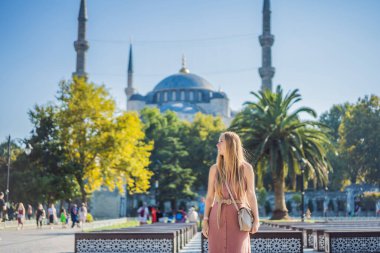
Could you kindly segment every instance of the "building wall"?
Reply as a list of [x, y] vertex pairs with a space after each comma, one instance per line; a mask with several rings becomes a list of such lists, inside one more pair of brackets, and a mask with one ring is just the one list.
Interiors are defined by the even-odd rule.
[[98, 219], [111, 218], [117, 218], [125, 216], [126, 210], [125, 200], [125, 196], [121, 196], [117, 190], [110, 192], [107, 187], [103, 187], [99, 190], [94, 192], [90, 201], [91, 213], [93, 217]]

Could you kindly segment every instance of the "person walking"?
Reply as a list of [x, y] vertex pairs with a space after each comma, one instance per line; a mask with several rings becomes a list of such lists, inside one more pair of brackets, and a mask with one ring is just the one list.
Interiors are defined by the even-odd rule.
[[54, 222], [56, 221], [57, 217], [57, 213], [53, 203], [51, 203], [50, 207], [48, 209], [48, 215], [50, 228], [53, 229]]
[[[251, 252], [249, 233], [253, 234], [257, 232], [259, 227], [259, 218], [257, 202], [255, 191], [253, 167], [245, 160], [244, 151], [239, 136], [233, 132], [223, 132], [220, 137], [217, 146], [218, 152], [216, 164], [211, 167], [209, 173], [207, 196], [205, 202], [205, 210], [202, 225], [202, 232], [204, 236], [208, 238], [208, 247], [210, 253], [247, 253]], [[245, 207], [249, 207], [252, 211], [254, 218], [251, 231], [247, 232], [240, 230], [238, 219], [238, 213], [233, 201], [237, 204], [238, 208]]]
[[39, 204], [37, 209], [35, 213], [37, 228], [38, 230], [38, 228], [42, 228], [42, 222], [43, 220], [46, 216], [46, 214], [44, 209], [42, 205], [43, 204]]
[[195, 209], [195, 206], [192, 206], [189, 210], [188, 215], [188, 219], [190, 223], [197, 223], [198, 221], [198, 213]]
[[20, 224], [21, 226], [21, 230], [22, 228], [23, 230], [23, 225], [25, 218], [25, 208], [22, 202], [21, 201], [18, 205], [17, 212], [17, 222], [18, 220], [17, 230], [19, 230], [20, 228]]
[[28, 205], [27, 212], [27, 216], [28, 220], [32, 220], [31, 219], [33, 213], [33, 209], [31, 205], [29, 203]]
[[78, 221], [78, 209], [76, 204], [75, 204], [71, 207], [70, 212], [70, 214], [72, 222], [72, 224], [71, 228], [74, 228], [75, 225]]
[[67, 221], [67, 217], [65, 208], [63, 207], [62, 206], [60, 215], [60, 219], [62, 226], [62, 228], [66, 228]]
[[6, 207], [4, 199], [4, 193], [2, 192], [0, 192], [0, 221], [5, 221]]
[[85, 203], [82, 203], [82, 204], [79, 210], [79, 226], [81, 227], [85, 224], [87, 216], [87, 208]]
[[138, 219], [140, 223], [140, 225], [147, 224], [147, 222], [149, 215], [149, 209], [147, 207], [147, 203], [145, 202], [143, 202], [143, 204], [137, 211], [138, 215]]

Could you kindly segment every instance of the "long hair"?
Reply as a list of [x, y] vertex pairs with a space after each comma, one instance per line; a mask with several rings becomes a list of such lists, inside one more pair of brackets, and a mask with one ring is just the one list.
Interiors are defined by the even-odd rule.
[[223, 155], [218, 154], [217, 159], [216, 192], [216, 193], [219, 198], [223, 198], [222, 190], [225, 183], [226, 182], [231, 190], [232, 193], [235, 193], [237, 200], [244, 196], [245, 186], [244, 173], [244, 169], [243, 164], [246, 160], [243, 147], [241, 141], [239, 137], [236, 133], [232, 132], [225, 132], [220, 135], [225, 139], [226, 150], [225, 148], [225, 154]]

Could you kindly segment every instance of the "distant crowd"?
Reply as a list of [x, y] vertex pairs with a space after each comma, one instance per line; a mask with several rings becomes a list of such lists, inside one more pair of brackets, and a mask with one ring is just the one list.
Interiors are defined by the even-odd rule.
[[87, 216], [87, 207], [85, 203], [82, 203], [78, 208], [78, 204], [72, 204], [68, 209], [62, 208], [59, 211], [59, 213], [52, 202], [45, 211], [43, 204], [39, 204], [34, 212], [32, 205], [29, 204], [24, 206], [23, 202], [15, 203], [6, 203], [4, 200], [4, 193], [0, 191], [0, 221], [4, 222], [7, 221], [17, 220], [18, 224], [17, 229], [23, 229], [25, 219], [30, 220], [35, 219], [37, 228], [41, 229], [43, 225], [49, 226], [52, 230], [54, 224], [61, 224], [64, 229], [69, 225], [69, 220], [71, 220], [71, 228], [74, 228], [76, 226], [81, 227], [86, 222]]
[[197, 223], [203, 218], [204, 208], [204, 198], [202, 198], [198, 208], [199, 215], [195, 206], [190, 207], [187, 213], [184, 208], [180, 207], [179, 209], [164, 213], [158, 207], [154, 206], [147, 206], [147, 203], [145, 202], [137, 209], [137, 213], [138, 219], [141, 225], [146, 224], [150, 221], [152, 223], [160, 222], [175, 223], [183, 223], [188, 222], [193, 223]]

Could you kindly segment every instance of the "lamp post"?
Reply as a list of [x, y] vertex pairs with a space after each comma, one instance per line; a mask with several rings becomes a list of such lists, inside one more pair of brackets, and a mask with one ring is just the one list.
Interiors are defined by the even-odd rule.
[[304, 166], [304, 162], [302, 158], [299, 159], [299, 165], [300, 163], [302, 177], [301, 188], [301, 221], [304, 222], [305, 215], [304, 208], [304, 194], [305, 196], [304, 187], [304, 170], [305, 172]]
[[[7, 166], [7, 180], [6, 197], [6, 202], [10, 203], [9, 202], [9, 186], [10, 170], [11, 154], [10, 156], [11, 150], [11, 137], [9, 134], [8, 138], [7, 147], [8, 154], [7, 161], [8, 159]], [[33, 148], [32, 147], [29, 143], [26, 146], [25, 150], [25, 154], [28, 155], [30, 154]], [[23, 139], [16, 138], [15, 140], [17, 139], [21, 140]]]
[[162, 165], [162, 162], [161, 161], [157, 159], [156, 162], [158, 166], [158, 168], [155, 174], [155, 205], [158, 206], [158, 196], [159, 180], [159, 175], [160, 169]]
[[327, 215], [328, 207], [328, 203], [327, 194], [328, 188], [326, 185], [325, 189], [325, 193], [324, 204], [324, 211], [325, 221], [327, 221]]

